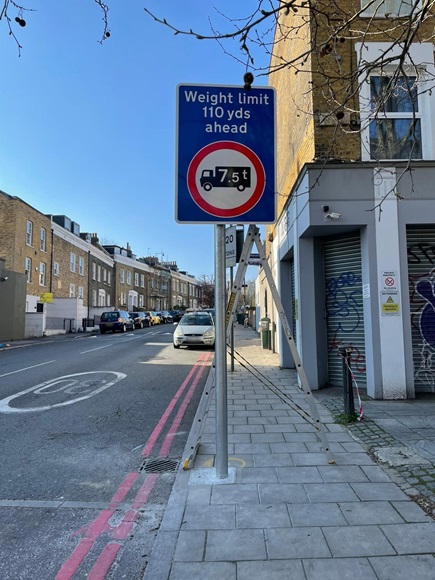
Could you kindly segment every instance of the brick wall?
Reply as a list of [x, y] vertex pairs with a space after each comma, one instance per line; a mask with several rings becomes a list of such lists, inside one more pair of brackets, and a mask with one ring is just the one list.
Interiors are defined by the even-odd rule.
[[[358, 162], [361, 158], [361, 140], [359, 130], [352, 130], [348, 124], [337, 120], [336, 113], [347, 112], [346, 122], [351, 114], [358, 120], [359, 106], [358, 86], [352, 84], [357, 68], [356, 42], [390, 42], [406, 33], [410, 19], [374, 18], [353, 19], [349, 24], [349, 17], [357, 12], [362, 4], [357, 0], [317, 0], [312, 12], [300, 7], [296, 13], [282, 14], [275, 33], [275, 42], [270, 65], [269, 82], [277, 91], [277, 218], [281, 214], [304, 163], [316, 160], [332, 159]], [[433, 14], [421, 26], [413, 41], [433, 41]], [[266, 255], [270, 252], [269, 234], [275, 235], [275, 226], [267, 226], [266, 231]], [[320, 118], [329, 114], [329, 121], [321, 125]], [[340, 28], [338, 35], [334, 33]]]
[[[85, 304], [87, 304], [88, 261], [88, 253], [84, 250], [76, 246], [67, 239], [66, 240], [54, 234], [53, 239], [53, 262], [59, 263], [59, 275], [53, 275], [52, 280], [52, 290], [56, 298], [70, 298], [70, 284], [74, 284], [75, 288], [75, 297], [77, 297], [79, 286], [83, 287]], [[71, 271], [70, 263], [71, 253], [75, 255], [75, 272]], [[79, 274], [79, 260], [80, 256], [84, 262], [83, 274]]]
[[[50, 219], [19, 199], [0, 196], [0, 257], [4, 258], [7, 268], [18, 273], [25, 273], [26, 267], [26, 258], [31, 259], [30, 280], [27, 284], [27, 295], [37, 295], [48, 291], [49, 274], [51, 265], [51, 250]], [[40, 284], [40, 264], [45, 264], [45, 285]], [[32, 234], [28, 244], [26, 237], [27, 222], [31, 222]], [[45, 230], [45, 250], [41, 248], [41, 229]]]

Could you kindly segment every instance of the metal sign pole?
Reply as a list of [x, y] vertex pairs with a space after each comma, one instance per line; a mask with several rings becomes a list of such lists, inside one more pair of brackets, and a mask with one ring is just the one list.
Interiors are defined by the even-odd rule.
[[[234, 321], [231, 322], [230, 337], [230, 342], [231, 362], [231, 372], [234, 372]], [[232, 291], [233, 285], [233, 267], [230, 267], [230, 287]]]
[[226, 303], [225, 297], [226, 275], [225, 252], [225, 225], [215, 225], [215, 302], [216, 320], [215, 353], [215, 389], [216, 411], [216, 476], [224, 480], [228, 475], [228, 438], [227, 415], [227, 369], [226, 346], [226, 327], [225, 323]]

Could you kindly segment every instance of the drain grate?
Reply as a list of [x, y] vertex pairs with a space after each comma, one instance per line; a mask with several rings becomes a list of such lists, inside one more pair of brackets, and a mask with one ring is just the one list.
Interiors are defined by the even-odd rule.
[[156, 473], [175, 472], [177, 469], [179, 464], [179, 460], [168, 458], [150, 458], [145, 460], [139, 470], [148, 473]]

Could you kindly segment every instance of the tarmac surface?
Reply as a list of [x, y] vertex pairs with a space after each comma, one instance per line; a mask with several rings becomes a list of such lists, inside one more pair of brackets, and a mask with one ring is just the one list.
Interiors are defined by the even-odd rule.
[[228, 358], [228, 478], [217, 478], [216, 452], [214, 372], [210, 374], [186, 447], [183, 465], [180, 469], [144, 576], [144, 580], [251, 580], [314, 580], [363, 579], [398, 580], [403, 579], [434, 580], [435, 574], [435, 394], [420, 395], [413, 401], [374, 401], [362, 396], [363, 420], [343, 425], [343, 392], [333, 388], [313, 392], [321, 422], [335, 463], [331, 463], [323, 449], [303, 391], [299, 388], [295, 370], [279, 368], [278, 355], [263, 348], [257, 332], [236, 324], [234, 372]]

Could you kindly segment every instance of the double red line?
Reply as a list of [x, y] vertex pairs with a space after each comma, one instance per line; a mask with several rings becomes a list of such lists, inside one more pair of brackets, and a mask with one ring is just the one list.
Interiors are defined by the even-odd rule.
[[[141, 473], [132, 471], [124, 479], [110, 501], [109, 508], [101, 511], [95, 519], [84, 528], [77, 531], [72, 535], [86, 533], [82, 539], [56, 575], [56, 580], [67, 580], [71, 579], [97, 540], [104, 532], [109, 533], [112, 540], [126, 540], [139, 516], [140, 511], [147, 502], [152, 491], [160, 475], [155, 474], [149, 474], [140, 488], [120, 523], [114, 527], [110, 526], [109, 520], [130, 491]], [[167, 426], [170, 417], [176, 405], [182, 400], [177, 412], [170, 425], [162, 442], [158, 456], [161, 458], [169, 455], [174, 437], [202, 375], [211, 358], [211, 353], [202, 353], [181, 385], [161, 417], [141, 453], [142, 457], [148, 458], [155, 447], [162, 432]], [[109, 541], [102, 551], [88, 576], [88, 580], [100, 580], [105, 578], [123, 544], [118, 541]]]

